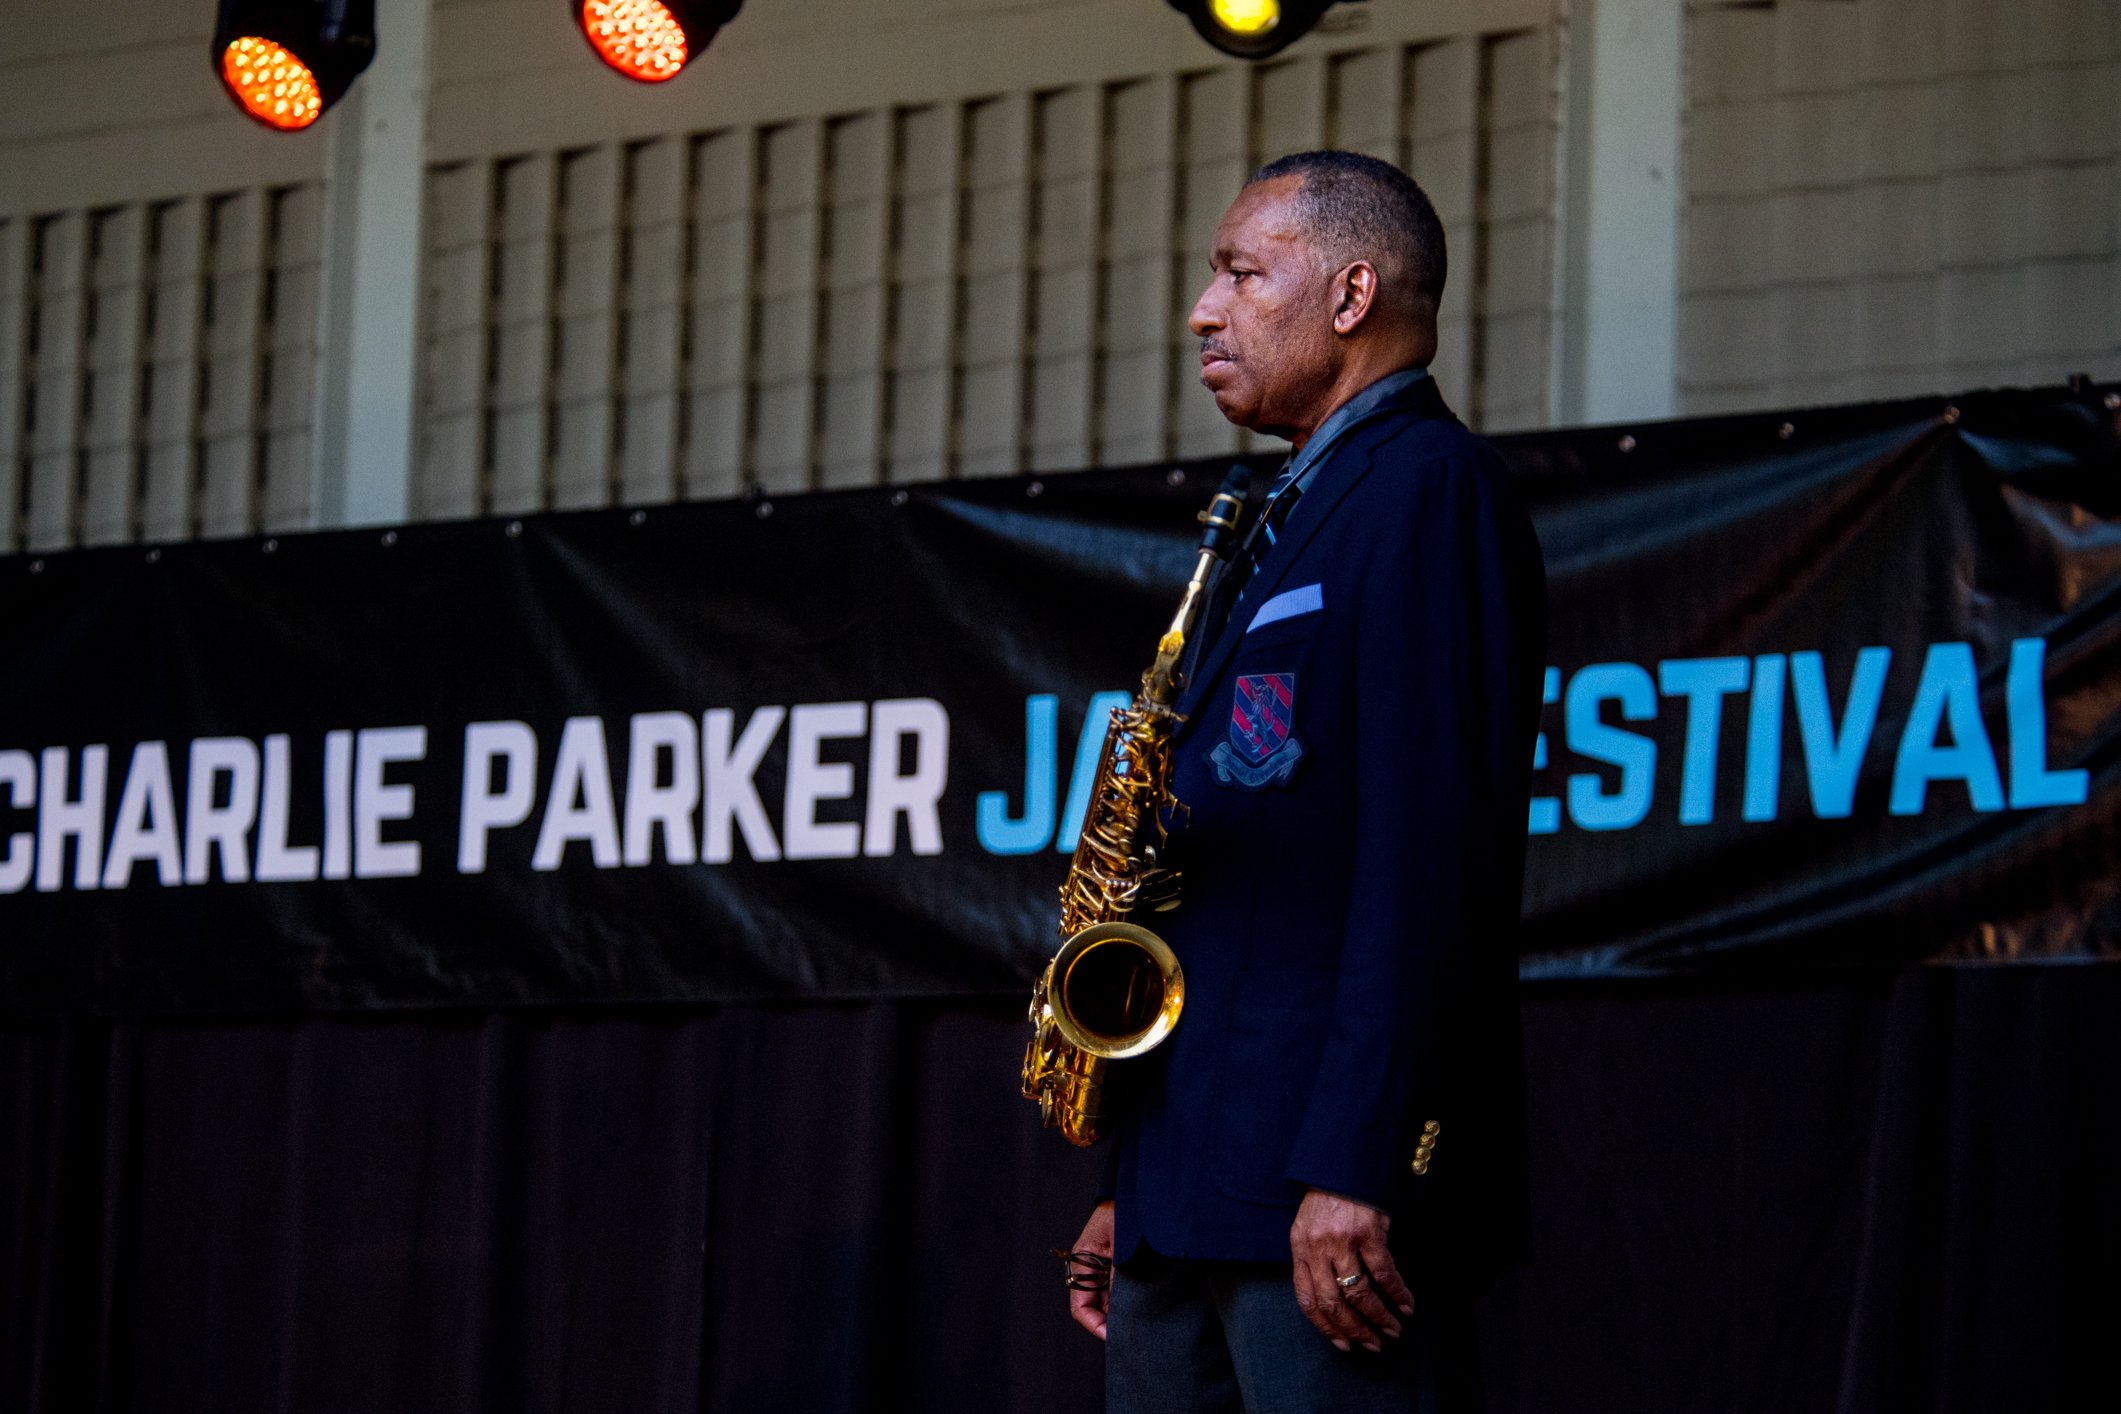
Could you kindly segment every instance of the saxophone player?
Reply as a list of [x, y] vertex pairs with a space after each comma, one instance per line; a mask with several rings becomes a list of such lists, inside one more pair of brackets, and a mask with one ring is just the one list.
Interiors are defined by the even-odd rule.
[[1443, 230], [1420, 187], [1391, 164], [1341, 151], [1280, 158], [1252, 175], [1220, 223], [1209, 284], [1190, 315], [1205, 384], [1232, 423], [1291, 441], [1294, 450], [1208, 604], [1179, 697], [1166, 860], [1183, 876], [1184, 906], [1156, 920], [1186, 970], [1186, 1016], [1166, 1044], [1125, 1066], [1106, 1188], [1076, 1246], [1114, 1261], [1109, 1288], [1071, 1281], [1074, 1318], [1105, 1339], [1109, 1414], [1474, 1411], [1481, 1403], [1472, 1303], [1486, 1281], [1527, 1249], [1524, 1100], [1515, 957], [1531, 765], [1544, 670], [1545, 582], [1539, 548], [1496, 452], [1453, 417], [1429, 376], [1446, 265]]

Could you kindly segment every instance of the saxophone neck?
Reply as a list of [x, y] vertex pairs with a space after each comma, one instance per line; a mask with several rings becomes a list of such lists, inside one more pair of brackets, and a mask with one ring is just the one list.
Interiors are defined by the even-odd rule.
[[1184, 688], [1181, 668], [1187, 645], [1192, 637], [1206, 602], [1208, 580], [1217, 558], [1213, 553], [1203, 550], [1172, 623], [1159, 640], [1154, 661], [1144, 678], [1143, 692], [1146, 705], [1168, 709]]
[[1185, 687], [1181, 669], [1188, 641], [1192, 638], [1204, 609], [1216, 567], [1228, 558], [1237, 543], [1237, 531], [1250, 474], [1242, 465], [1233, 467], [1212, 502], [1197, 518], [1204, 529], [1194, 569], [1171, 625], [1158, 642], [1156, 657], [1143, 680], [1143, 700], [1148, 707], [1167, 709]]

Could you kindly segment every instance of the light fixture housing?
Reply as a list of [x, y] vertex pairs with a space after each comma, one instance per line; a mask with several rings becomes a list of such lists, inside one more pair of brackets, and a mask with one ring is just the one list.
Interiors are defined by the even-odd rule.
[[742, 7], [743, 0], [567, 0], [575, 25], [598, 57], [609, 67], [628, 78], [645, 83], [659, 83], [674, 78], [689, 62], [708, 47], [720, 27], [732, 20]]
[[356, 78], [375, 56], [374, 0], [219, 0], [210, 62], [217, 78], [245, 115], [276, 131], [298, 131], [311, 125], [347, 92]]
[[1186, 14], [1199, 36], [1219, 51], [1242, 59], [1261, 60], [1280, 52], [1310, 31], [1334, 0], [1167, 0], [1173, 7]]

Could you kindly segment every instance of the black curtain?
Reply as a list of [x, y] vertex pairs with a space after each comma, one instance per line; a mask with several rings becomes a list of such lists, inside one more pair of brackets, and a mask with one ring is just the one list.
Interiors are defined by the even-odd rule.
[[[1099, 1408], [1099, 1347], [1066, 1322], [1053, 1247], [1077, 1232], [1097, 1161], [1041, 1131], [1013, 1090], [1024, 1032], [1020, 1003], [951, 1003], [213, 1024], [80, 1022], [0, 1031], [0, 1409], [31, 1411], [753, 1411], [1091, 1411]], [[1482, 1309], [1491, 1408], [1508, 1411], [2110, 1410], [2121, 1405], [2121, 1376], [2105, 1345], [2121, 1321], [2121, 966], [1946, 969], [1771, 990], [1547, 987], [1526, 995], [1538, 1262], [1500, 1282]]]

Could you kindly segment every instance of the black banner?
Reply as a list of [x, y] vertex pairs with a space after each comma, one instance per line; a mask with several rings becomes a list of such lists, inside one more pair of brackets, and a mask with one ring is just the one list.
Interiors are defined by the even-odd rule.
[[[1106, 708], [1133, 685], [1175, 600], [1221, 463], [0, 559], [0, 1005], [16, 1013], [187, 1013], [981, 993], [1021, 989], [1051, 951], [1055, 901]], [[1547, 709], [1532, 802], [1523, 971], [1533, 978], [1814, 970], [1910, 961], [2082, 961], [2121, 953], [2116, 850], [2121, 774], [2121, 398], [2080, 388], [1502, 438], [1545, 546], [1553, 608]]]

